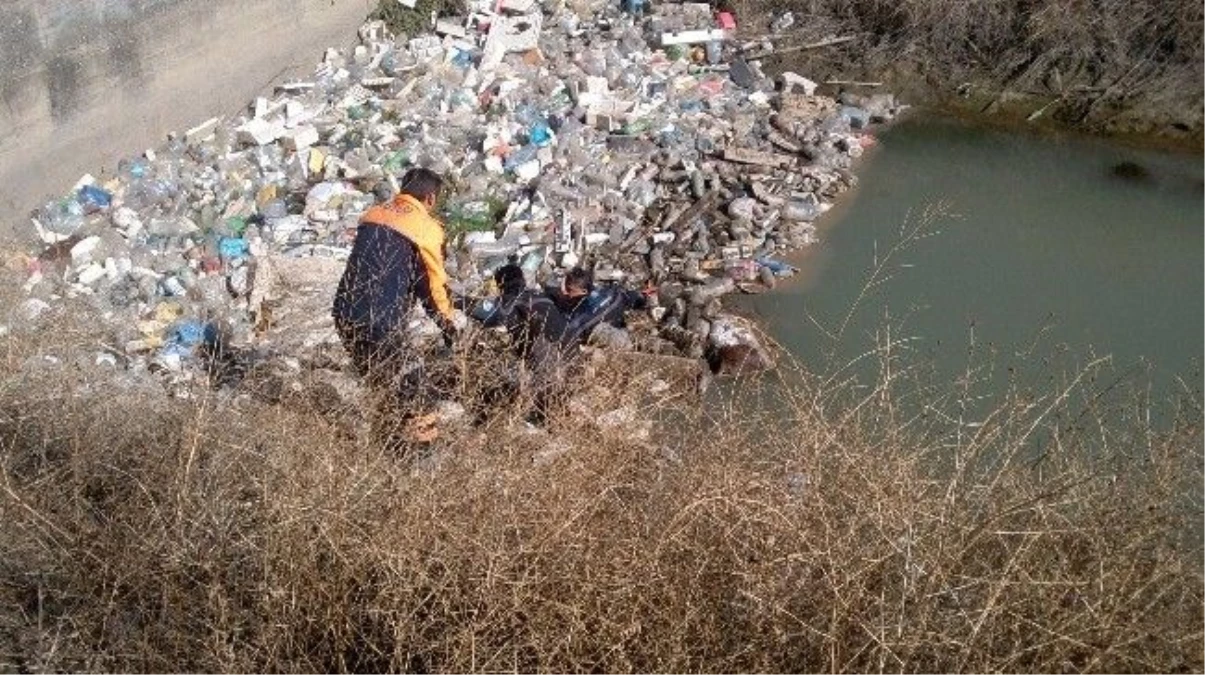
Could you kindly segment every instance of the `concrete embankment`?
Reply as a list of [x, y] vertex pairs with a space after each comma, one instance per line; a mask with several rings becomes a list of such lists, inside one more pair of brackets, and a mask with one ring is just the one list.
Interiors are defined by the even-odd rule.
[[373, 3], [361, 0], [11, 0], [0, 5], [0, 164], [0, 231], [6, 239], [28, 232], [26, 216], [51, 191], [73, 183], [82, 173], [113, 167], [120, 158], [160, 143], [166, 133], [239, 108], [272, 82], [299, 72], [308, 72], [322, 47], [349, 43]]

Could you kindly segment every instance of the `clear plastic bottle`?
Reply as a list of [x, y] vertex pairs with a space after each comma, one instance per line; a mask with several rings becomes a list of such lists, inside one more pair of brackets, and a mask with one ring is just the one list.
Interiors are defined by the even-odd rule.
[[146, 177], [149, 171], [147, 164], [144, 160], [140, 159], [128, 160], [130, 159], [120, 160], [118, 167], [118, 173], [127, 180], [140, 180]]
[[583, 52], [578, 62], [579, 67], [588, 75], [596, 77], [601, 77], [606, 75], [607, 68], [606, 55], [601, 49], [591, 49]]
[[77, 231], [84, 223], [84, 211], [82, 205], [74, 198], [65, 198], [48, 202], [38, 211], [37, 220], [45, 229], [59, 235], [70, 235]]
[[260, 215], [266, 220], [270, 220], [282, 218], [288, 215], [288, 211], [287, 206], [284, 200], [279, 198], [268, 201], [260, 209]]
[[800, 200], [796, 199], [789, 202], [783, 212], [782, 217], [786, 220], [800, 222], [809, 222], [816, 219], [820, 214], [820, 210], [818, 206], [808, 201]]
[[504, 168], [508, 171], [513, 171], [518, 167], [537, 158], [538, 152], [538, 148], [533, 145], [526, 145], [510, 153], [507, 157], [504, 163]]

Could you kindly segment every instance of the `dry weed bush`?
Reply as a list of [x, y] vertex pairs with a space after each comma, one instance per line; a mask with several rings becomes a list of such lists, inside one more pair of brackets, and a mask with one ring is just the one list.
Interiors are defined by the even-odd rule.
[[369, 20], [382, 20], [394, 35], [404, 36], [408, 38], [417, 36], [428, 30], [432, 13], [441, 16], [449, 15], [456, 16], [463, 16], [465, 12], [465, 3], [461, 0], [416, 0], [412, 8], [393, 0], [378, 0], [374, 9], [369, 15]]
[[[1185, 415], [1163, 432], [1109, 411], [1092, 377], [1103, 365], [1092, 363], [1044, 396], [1012, 391], [987, 416], [960, 420], [963, 393], [925, 389], [927, 406], [910, 405], [909, 370], [889, 341], [878, 350], [892, 375], [866, 390], [782, 368], [776, 382], [748, 382], [692, 415], [672, 400], [644, 414], [661, 420], [651, 442], [571, 416], [552, 421], [559, 454], [538, 455], [550, 439], [522, 431], [518, 403], [508, 403], [481, 425], [449, 433], [436, 460], [403, 461], [302, 404], [235, 405], [227, 395], [203, 394], [184, 402], [106, 389], [86, 369], [29, 367], [55, 344], [10, 338], [0, 406], [0, 663], [4, 670], [319, 671], [1201, 671], [1202, 666], [1202, 568], [1200, 548], [1201, 413], [1199, 396], [1185, 398]], [[640, 383], [593, 382], [619, 402]]]
[[966, 81], [994, 93], [988, 101], [999, 101], [998, 93], [1004, 90], [1058, 99], [1046, 116], [1105, 130], [1145, 133], [1165, 131], [1168, 127], [1191, 134], [1199, 142], [1202, 130], [1203, 83], [1205, 79], [1205, 20], [1201, 4], [1190, 0], [1106, 0], [1095, 2], [1076, 0], [772, 0], [731, 0], [730, 4], [750, 32], [764, 31], [772, 19], [789, 10], [798, 16], [788, 35], [806, 41], [833, 35], [855, 35], [859, 39], [841, 46], [788, 56], [773, 67], [804, 68], [814, 77], [853, 76], [876, 80], [895, 75], [905, 87], [909, 80], [923, 79], [939, 91], [950, 92]]

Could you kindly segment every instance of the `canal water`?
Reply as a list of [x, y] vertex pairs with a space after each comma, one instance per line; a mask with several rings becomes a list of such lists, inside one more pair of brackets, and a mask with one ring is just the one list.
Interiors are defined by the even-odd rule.
[[[870, 382], [880, 373], [880, 360], [863, 356], [890, 337], [904, 363], [922, 363], [941, 380], [952, 382], [971, 369], [1002, 387], [1016, 372], [1027, 372], [1033, 383], [1059, 378], [1098, 357], [1109, 356], [1109, 376], [1147, 389], [1153, 400], [1201, 390], [1201, 360], [1205, 347], [1205, 214], [1201, 157], [1136, 150], [1093, 140], [1032, 136], [970, 126], [960, 121], [917, 117], [882, 131], [878, 144], [859, 166], [860, 186], [820, 223], [821, 242], [795, 260], [804, 273], [775, 292], [750, 298], [746, 308], [762, 319], [772, 335], [812, 372], [851, 374]], [[1142, 168], [1123, 178], [1113, 168], [1124, 161]]]

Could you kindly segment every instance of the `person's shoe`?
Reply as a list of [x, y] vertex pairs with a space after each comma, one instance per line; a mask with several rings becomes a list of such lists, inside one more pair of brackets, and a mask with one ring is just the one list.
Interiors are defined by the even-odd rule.
[[439, 418], [437, 413], [427, 413], [429, 414], [419, 415], [409, 420], [406, 425], [404, 434], [407, 441], [414, 443], [431, 443], [439, 437], [439, 431], [438, 424]]

